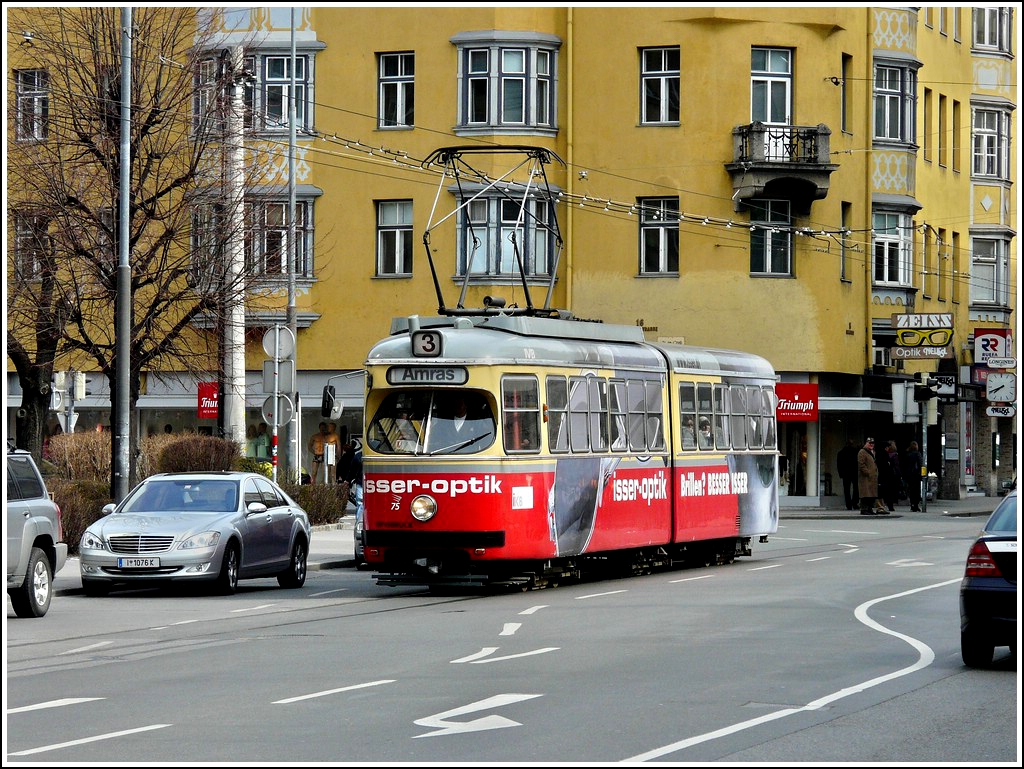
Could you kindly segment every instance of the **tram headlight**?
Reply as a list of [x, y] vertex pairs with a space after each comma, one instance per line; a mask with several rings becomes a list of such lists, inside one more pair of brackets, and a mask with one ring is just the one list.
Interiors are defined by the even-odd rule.
[[423, 522], [430, 520], [437, 513], [437, 505], [435, 500], [429, 495], [418, 495], [412, 501], [410, 507], [411, 514], [417, 520]]

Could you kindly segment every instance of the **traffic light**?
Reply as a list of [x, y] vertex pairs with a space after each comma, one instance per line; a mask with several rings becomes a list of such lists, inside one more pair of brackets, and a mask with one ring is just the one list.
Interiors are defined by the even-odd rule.
[[324, 387], [323, 392], [321, 410], [321, 416], [327, 418], [332, 418], [332, 412], [334, 411], [335, 403], [335, 396], [336, 392], [334, 386], [329, 384]]
[[74, 396], [75, 400], [83, 400], [87, 394], [86, 386], [87, 380], [84, 372], [75, 372], [74, 377]]
[[914, 386], [914, 397], [917, 402], [927, 401], [938, 397], [937, 391], [941, 384], [938, 379], [919, 372], [914, 375], [917, 382]]

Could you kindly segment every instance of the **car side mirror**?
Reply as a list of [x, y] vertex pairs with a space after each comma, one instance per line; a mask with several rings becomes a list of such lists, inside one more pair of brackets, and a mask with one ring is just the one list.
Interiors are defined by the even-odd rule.
[[108, 503], [102, 507], [101, 512], [101, 516], [105, 516], [109, 515], [113, 512], [116, 507], [115, 503]]
[[259, 514], [267, 512], [268, 508], [264, 503], [260, 502], [252, 502], [247, 505], [247, 514]]

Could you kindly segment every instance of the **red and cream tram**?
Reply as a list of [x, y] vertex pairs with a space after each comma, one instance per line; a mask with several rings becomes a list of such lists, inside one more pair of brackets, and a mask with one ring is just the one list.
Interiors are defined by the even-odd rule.
[[365, 556], [379, 584], [542, 586], [608, 568], [625, 575], [685, 563], [727, 563], [750, 552], [750, 540], [776, 532], [778, 520], [775, 371], [765, 359], [748, 353], [644, 341], [642, 328], [576, 320], [567, 315], [508, 314], [494, 308], [450, 316], [396, 318], [389, 335], [368, 352], [364, 448]]

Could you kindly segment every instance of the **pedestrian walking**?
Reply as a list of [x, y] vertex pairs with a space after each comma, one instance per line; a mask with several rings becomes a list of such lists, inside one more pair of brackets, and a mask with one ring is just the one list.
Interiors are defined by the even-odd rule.
[[858, 483], [858, 449], [854, 440], [850, 438], [845, 446], [837, 453], [837, 469], [842, 484], [845, 503], [848, 510], [853, 510], [859, 506]]
[[921, 472], [923, 465], [923, 458], [920, 452], [916, 441], [911, 441], [902, 459], [901, 468], [902, 475], [906, 488], [912, 512], [920, 512], [921, 494]]
[[878, 475], [879, 497], [889, 512], [894, 511], [898, 502], [903, 483], [899, 457], [895, 441], [889, 440], [876, 457], [876, 462], [878, 469]]
[[875, 443], [873, 437], [868, 437], [857, 455], [858, 471], [858, 490], [861, 515], [885, 514], [888, 512], [877, 509], [876, 504], [878, 493], [878, 470], [876, 462], [874, 449]]

